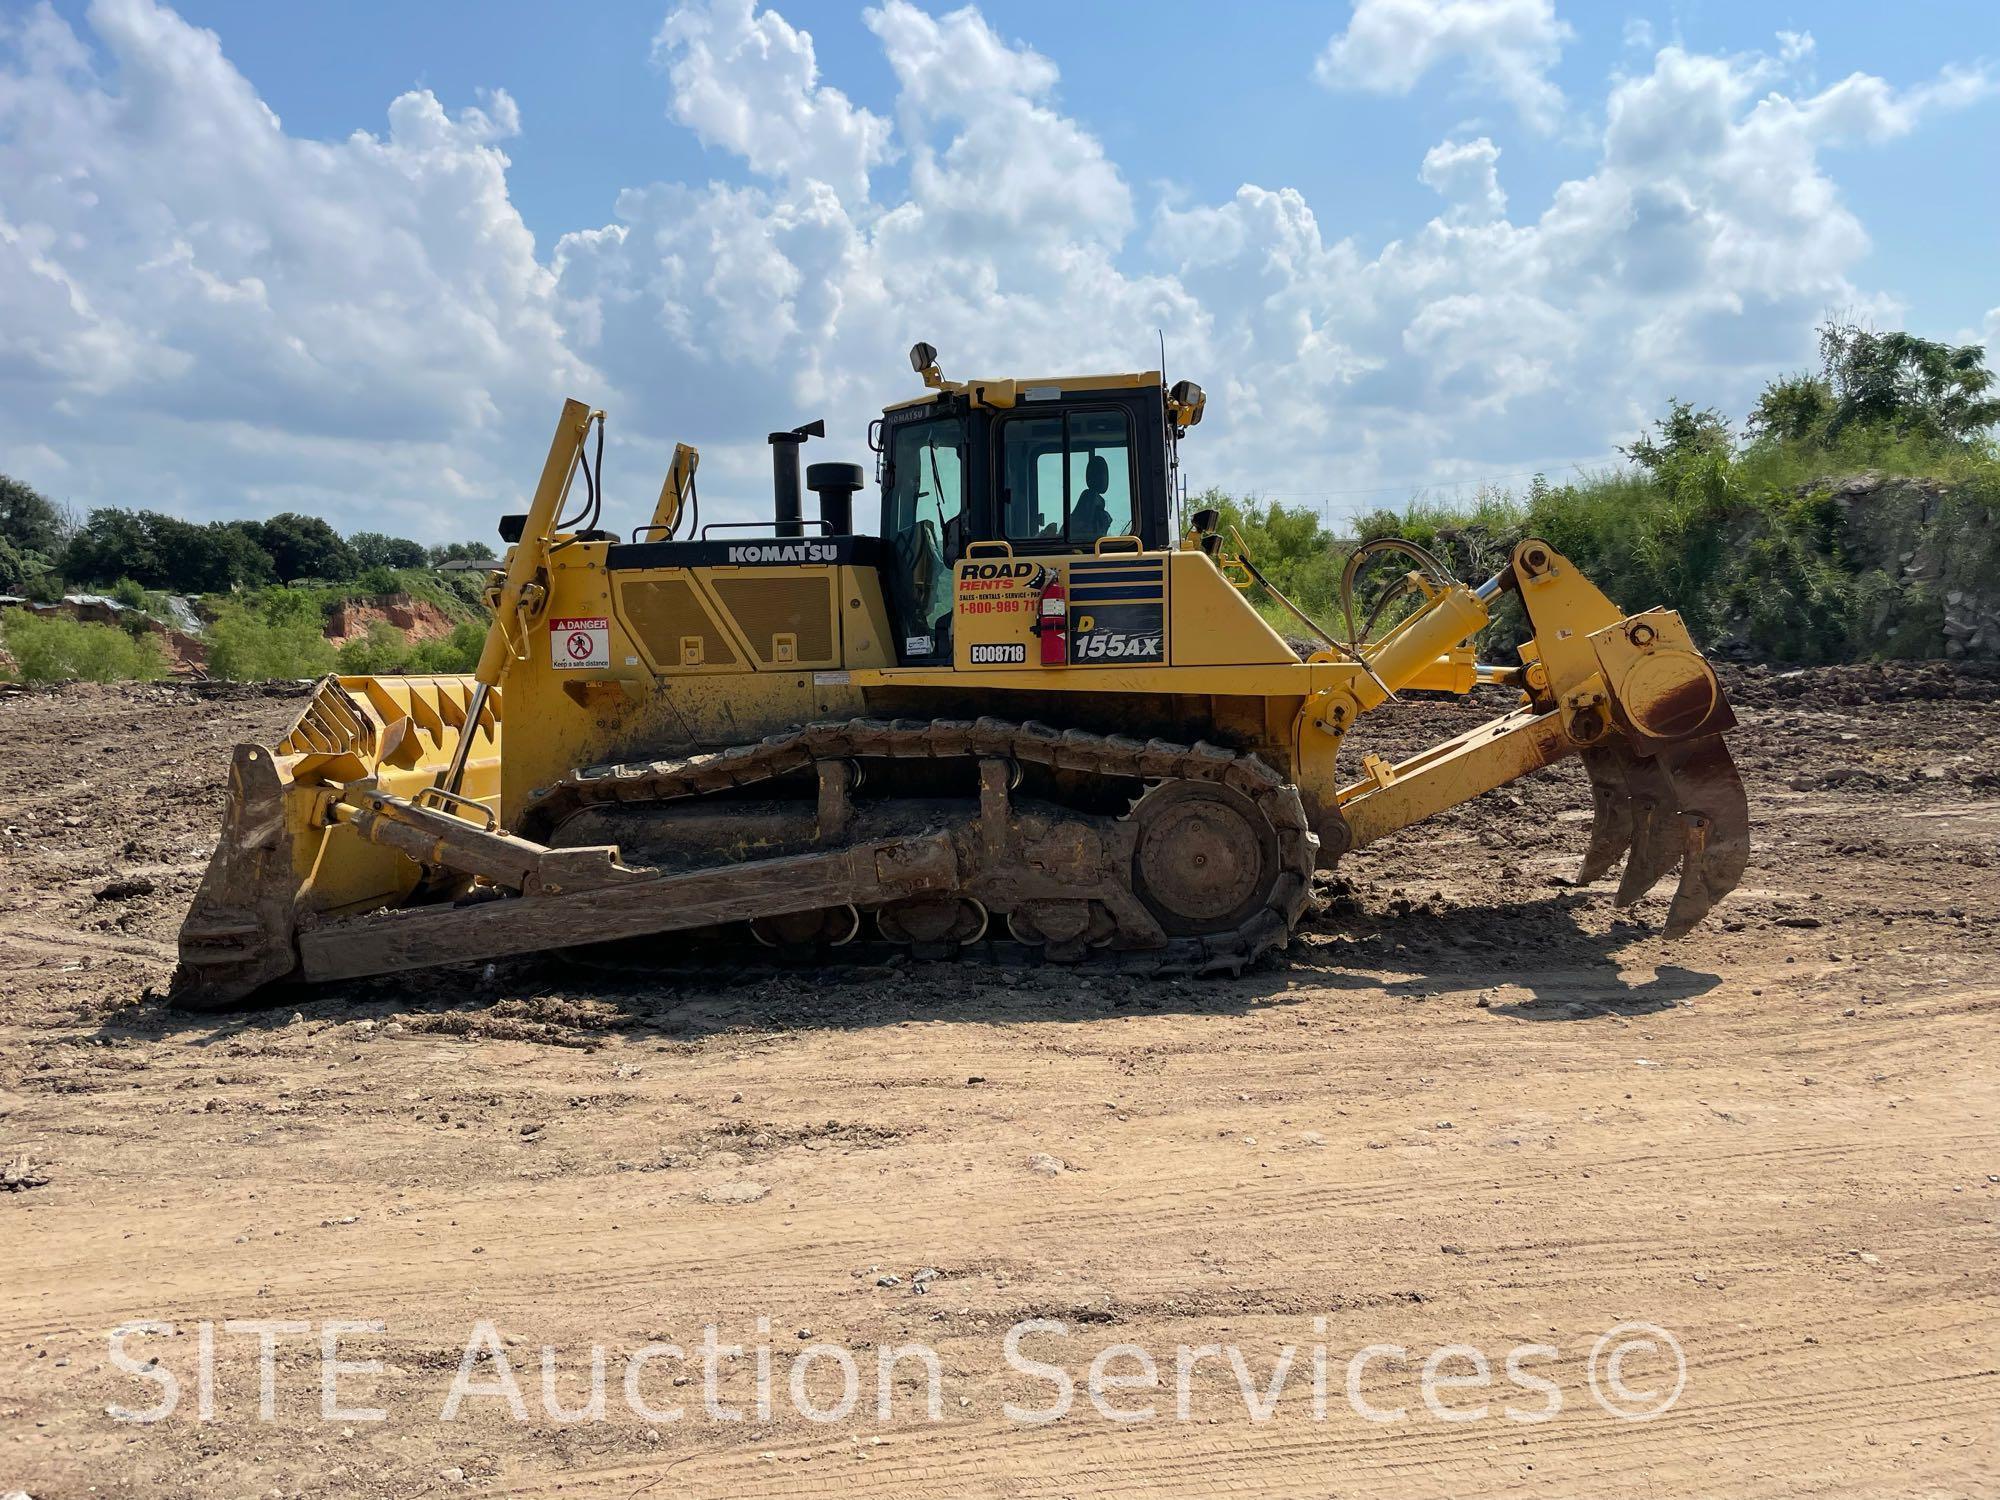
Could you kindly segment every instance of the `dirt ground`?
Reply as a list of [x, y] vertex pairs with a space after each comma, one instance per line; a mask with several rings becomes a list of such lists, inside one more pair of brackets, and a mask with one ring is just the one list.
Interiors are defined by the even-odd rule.
[[[160, 1006], [177, 924], [213, 840], [228, 745], [280, 730], [297, 699], [169, 685], [0, 695], [0, 1168], [0, 1495], [776, 1495], [1963, 1496], [2000, 1493], [2000, 863], [2000, 679], [1909, 667], [1734, 675], [1756, 842], [1745, 884], [1693, 938], [1662, 942], [1663, 894], [1627, 914], [1568, 884], [1587, 824], [1588, 791], [1574, 766], [1541, 775], [1355, 857], [1287, 961], [1234, 981], [1155, 983], [1056, 969], [876, 965], [670, 986], [546, 962], [349, 986], [235, 1017], [182, 1018]], [[1381, 716], [1392, 749], [1430, 742], [1487, 710], [1414, 704]], [[607, 1351], [603, 1420], [558, 1421], [544, 1406], [542, 1346], [563, 1408], [585, 1405], [594, 1343]], [[1612, 1415], [1661, 1402], [1677, 1383], [1664, 1335], [1614, 1355], [1628, 1321], [1666, 1330], [1686, 1362], [1679, 1398], [1649, 1421]], [[936, 1420], [921, 1356], [892, 1364], [887, 1419], [876, 1408], [883, 1350], [913, 1343], [938, 1359]], [[498, 1347], [523, 1397], [471, 1394], [441, 1420], [470, 1343], [473, 1386], [495, 1391]], [[790, 1382], [822, 1411], [842, 1394], [842, 1356], [856, 1365], [857, 1409], [825, 1424], [802, 1414]], [[336, 1330], [335, 1416], [321, 1414], [328, 1321], [380, 1320], [380, 1332]], [[273, 1320], [269, 1421], [260, 1416], [259, 1338], [225, 1320]], [[1144, 1350], [1109, 1354], [1111, 1420], [1082, 1389], [1094, 1356], [1121, 1343]], [[718, 1417], [704, 1409], [703, 1326], [743, 1354], [715, 1359]], [[1058, 1387], [1054, 1366], [1078, 1384], [1068, 1415], [1039, 1424]], [[180, 1403], [151, 1424], [114, 1417], [158, 1404], [170, 1374]], [[112, 1328], [150, 1318], [178, 1331], [129, 1336], [113, 1360]], [[770, 1366], [771, 1420], [755, 1410], [759, 1359]], [[203, 1421], [201, 1324], [215, 1348]], [[1295, 1356], [1259, 1421], [1284, 1346]]]

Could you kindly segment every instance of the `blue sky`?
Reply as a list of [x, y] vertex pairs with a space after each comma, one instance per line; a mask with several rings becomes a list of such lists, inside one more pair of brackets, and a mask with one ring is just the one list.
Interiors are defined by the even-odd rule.
[[[1433, 200], [1410, 168], [1432, 144], [1469, 119], [1505, 134], [1511, 192], [1534, 204], [1592, 162], [1590, 146], [1509, 130], [1489, 99], [1440, 77], [1399, 101], [1317, 88], [1305, 62], [1325, 46], [1338, 11], [1323, 3], [1257, 4], [1230, 13], [1225, 46], [1211, 44], [1213, 17], [1199, 4], [1134, 8], [1063, 0], [1016, 0], [990, 14], [996, 29], [1047, 54], [1062, 68], [1061, 100], [1141, 185], [1213, 201], [1248, 180], [1299, 187], [1332, 231], [1387, 241], [1430, 213]], [[512, 198], [541, 242], [598, 219], [622, 186], [656, 179], [744, 178], [739, 162], [671, 123], [650, 45], [667, 6], [628, 0], [582, 7], [558, 20], [545, 4], [284, 4], [183, 3], [181, 14], [214, 31], [292, 131], [325, 138], [378, 127], [384, 102], [410, 88], [430, 88], [447, 100], [471, 100], [479, 89], [504, 85], [521, 106], [525, 130], [510, 146]], [[1899, 291], [1914, 320], [1941, 334], [1973, 323], [2000, 295], [1990, 251], [2000, 245], [2000, 106], [1938, 118], [1922, 133], [1837, 162], [1838, 181], [1875, 243], [1861, 270]], [[2000, 58], [2000, 6], [1989, 0], [1926, 0], [1887, 19], [1880, 2], [1563, 6], [1558, 11], [1577, 34], [1551, 76], [1587, 106], [1614, 71], [1644, 66], [1646, 51], [1626, 43], [1628, 20], [1645, 19], [1657, 39], [1727, 54], [1768, 48], [1779, 31], [1809, 32], [1816, 42], [1817, 75], [1828, 83], [1860, 70], [1895, 80], [1928, 77], [1950, 62]], [[895, 79], [856, 7], [811, 4], [790, 17], [811, 30], [822, 72], [860, 103], [885, 114], [894, 106]]]
[[1202, 6], [1017, 3], [984, 11], [917, 5], [670, 6], [332, 5], [63, 3], [0, 8], [0, 465], [68, 499], [223, 515], [299, 508], [428, 537], [481, 532], [528, 478], [563, 390], [607, 405], [629, 509], [640, 509], [676, 436], [704, 447], [704, 495], [749, 509], [762, 501], [764, 430], [824, 414], [846, 453], [871, 408], [909, 392], [900, 349], [930, 337], [953, 374], [1147, 365], [1155, 327], [1215, 400], [1194, 478], [1342, 510], [1580, 461], [1600, 462], [1672, 393], [1739, 410], [1769, 374], [1807, 361], [1817, 318], [1840, 311], [1942, 337], [1999, 341], [2000, 6], [1606, 6], [1531, 0], [1363, 0], [1357, 5]]

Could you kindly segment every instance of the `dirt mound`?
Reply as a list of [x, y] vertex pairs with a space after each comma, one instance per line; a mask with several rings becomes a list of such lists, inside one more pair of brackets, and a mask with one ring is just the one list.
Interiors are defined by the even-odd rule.
[[34, 683], [0, 682], [0, 697], [40, 698], [74, 703], [81, 697], [105, 704], [123, 702], [138, 706], [203, 703], [241, 703], [256, 700], [301, 698], [309, 695], [315, 685], [309, 680], [286, 679], [246, 682], [215, 679], [166, 679], [149, 683]]
[[2000, 664], [1933, 661], [1891, 661], [1791, 669], [1762, 666], [1724, 666], [1719, 673], [1733, 703], [1749, 707], [1802, 702], [1850, 707], [1891, 702], [2000, 701]]

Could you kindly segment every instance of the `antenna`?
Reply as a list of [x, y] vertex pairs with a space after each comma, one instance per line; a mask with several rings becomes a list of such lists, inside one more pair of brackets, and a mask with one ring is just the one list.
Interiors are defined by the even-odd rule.
[[1184, 483], [1179, 480], [1178, 449], [1171, 412], [1166, 407], [1164, 396], [1168, 388], [1166, 351], [1163, 328], [1156, 327], [1160, 357], [1160, 377], [1163, 396], [1163, 416], [1165, 443], [1167, 449], [1169, 466], [1167, 485], [1170, 504], [1173, 508], [1174, 537], [1178, 538], [1184, 530]]

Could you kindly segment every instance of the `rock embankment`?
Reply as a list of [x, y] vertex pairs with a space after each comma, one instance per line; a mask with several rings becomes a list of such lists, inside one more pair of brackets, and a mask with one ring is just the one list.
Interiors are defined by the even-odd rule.
[[1830, 493], [1839, 518], [1837, 541], [1852, 560], [1873, 616], [1862, 622], [1872, 638], [1891, 644], [1887, 654], [1981, 661], [2000, 660], [2000, 519], [1989, 500], [1941, 480], [1866, 473], [1812, 483], [1805, 493]]

